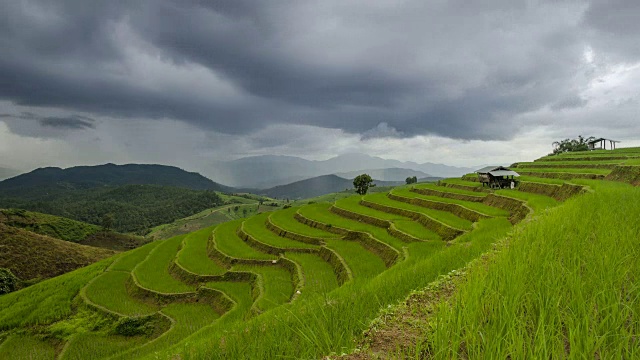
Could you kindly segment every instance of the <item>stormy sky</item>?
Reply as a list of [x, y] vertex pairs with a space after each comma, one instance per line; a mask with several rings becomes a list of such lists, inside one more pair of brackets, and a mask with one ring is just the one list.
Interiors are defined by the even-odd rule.
[[253, 0], [134, 0], [0, 0], [0, 167], [28, 170], [41, 166], [66, 166], [112, 162], [164, 163], [199, 172], [214, 161], [263, 154], [283, 154], [319, 160], [346, 153], [361, 152], [385, 158], [466, 166], [530, 160], [549, 153], [552, 141], [583, 134], [623, 140], [622, 146], [640, 146], [640, 2], [632, 0], [606, 1], [527, 1], [503, 0], [486, 2], [403, 0]]

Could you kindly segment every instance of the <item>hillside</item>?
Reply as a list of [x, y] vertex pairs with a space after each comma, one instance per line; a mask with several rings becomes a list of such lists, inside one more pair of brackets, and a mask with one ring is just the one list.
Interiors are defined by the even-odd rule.
[[225, 203], [216, 192], [208, 190], [193, 190], [181, 188], [153, 185], [125, 185], [123, 186], [107, 186], [85, 189], [59, 189], [52, 193], [47, 193], [42, 189], [34, 190], [27, 198], [9, 197], [0, 197], [0, 208], [17, 208], [60, 216], [96, 225], [101, 225], [106, 215], [110, 214], [113, 218], [112, 228], [120, 232], [141, 232], [151, 227], [167, 223]]
[[[256, 190], [259, 194], [269, 196], [269, 197], [282, 199], [286, 198], [291, 199], [301, 199], [314, 197], [326, 194], [344, 191], [346, 189], [353, 189], [353, 180], [343, 178], [336, 175], [325, 175], [299, 181], [289, 184], [277, 186], [266, 190]], [[399, 182], [388, 182], [375, 180], [374, 183], [380, 186], [389, 186], [399, 184]]]
[[13, 227], [0, 222], [0, 268], [9, 268], [21, 281], [32, 281], [51, 278], [91, 264], [115, 254], [115, 251], [72, 243], [47, 236], [39, 235], [29, 231]]
[[628, 184], [640, 172], [634, 162], [640, 160], [640, 148], [553, 157], [517, 165], [524, 175], [518, 189], [488, 190], [470, 176], [443, 180], [437, 184], [417, 184], [364, 195], [324, 197], [330, 200], [255, 215], [153, 243], [0, 298], [0, 356], [30, 349], [30, 358], [54, 355], [60, 359], [149, 359], [158, 358], [209, 359], [320, 358], [349, 352], [354, 359], [371, 358], [638, 358], [637, 335], [640, 331], [640, 299], [637, 295], [639, 266], [635, 256], [640, 250], [637, 240], [640, 190]]
[[178, 187], [195, 190], [230, 191], [234, 189], [218, 184], [195, 172], [188, 172], [177, 167], [162, 165], [136, 164], [117, 165], [113, 164], [92, 166], [80, 166], [63, 169], [54, 167], [40, 168], [0, 182], [0, 194], [20, 198], [30, 198], [36, 194], [41, 194], [53, 191], [76, 189], [84, 189], [108, 186], [135, 185], [156, 185]]
[[0, 181], [6, 179], [19, 175], [21, 173], [18, 171], [13, 169], [0, 166]]
[[105, 231], [99, 226], [86, 223], [62, 217], [18, 209], [0, 209], [0, 222], [8, 226], [24, 229], [28, 231], [58, 239], [86, 245], [119, 251], [135, 248], [146, 242], [144, 238], [119, 233], [111, 231]]

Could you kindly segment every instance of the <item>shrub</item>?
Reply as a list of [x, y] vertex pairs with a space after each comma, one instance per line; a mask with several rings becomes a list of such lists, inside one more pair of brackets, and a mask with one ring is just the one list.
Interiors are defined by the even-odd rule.
[[0, 268], [0, 295], [9, 293], [16, 290], [18, 283], [18, 278], [8, 269], [4, 268]]

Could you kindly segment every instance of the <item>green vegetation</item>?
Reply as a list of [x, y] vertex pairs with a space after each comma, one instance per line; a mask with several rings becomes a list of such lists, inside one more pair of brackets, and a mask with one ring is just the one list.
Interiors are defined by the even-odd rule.
[[288, 302], [293, 295], [294, 291], [294, 286], [290, 272], [283, 268], [278, 266], [264, 266], [242, 265], [236, 265], [231, 269], [235, 271], [247, 271], [259, 274], [263, 292], [261, 297], [257, 300], [256, 305], [260, 311], [266, 311]]
[[377, 185], [373, 184], [373, 179], [367, 174], [362, 174], [357, 176], [356, 176], [353, 181], [353, 185], [356, 190], [356, 192], [360, 195], [365, 195], [370, 187], [374, 187]]
[[15, 335], [8, 338], [4, 343], [0, 344], [0, 358], [4, 359], [29, 360], [47, 360], [55, 358], [55, 347], [50, 343], [32, 336], [20, 335]]
[[162, 224], [170, 223], [176, 220], [213, 207], [220, 206], [223, 202], [218, 193], [208, 190], [191, 190], [182, 188], [153, 185], [125, 185], [116, 187], [110, 186], [86, 189], [57, 189], [43, 194], [39, 188], [35, 194], [25, 194], [21, 197], [14, 193], [0, 194], [0, 207], [25, 209], [59, 216], [97, 225], [101, 224], [105, 214], [113, 214], [113, 229], [122, 232], [142, 232], [146, 229]]
[[12, 273], [10, 269], [0, 268], [0, 295], [6, 294], [16, 290], [18, 286], [18, 278]]
[[22, 228], [42, 235], [45, 235], [63, 240], [75, 242], [79, 242], [96, 233], [102, 230], [99, 226], [85, 223], [61, 217], [18, 209], [8, 209], [4, 210], [0, 210], [0, 221], [10, 226]]
[[132, 272], [141, 286], [156, 291], [164, 293], [177, 293], [190, 292], [195, 290], [195, 286], [190, 286], [177, 280], [169, 274], [168, 270], [171, 263], [174, 259], [184, 236], [179, 236], [164, 241], [153, 249], [145, 260], [138, 265]]
[[240, 221], [234, 221], [222, 224], [215, 229], [214, 236], [216, 247], [219, 251], [228, 256], [235, 258], [247, 259], [268, 260], [276, 259], [276, 256], [263, 253], [254, 249], [248, 245], [236, 235], [236, 230], [242, 223], [241, 219]]
[[87, 283], [106, 269], [114, 259], [111, 258], [42, 282], [16, 292], [0, 296], [0, 331], [18, 327], [48, 324], [68, 316], [72, 313], [71, 304], [72, 300]]
[[95, 304], [117, 313], [128, 316], [135, 316], [150, 315], [154, 313], [158, 310], [157, 306], [138, 301], [130, 297], [126, 289], [126, 283], [129, 279], [131, 275], [127, 272], [113, 271], [108, 271], [94, 279], [86, 288], [85, 292], [88, 299]]
[[183, 247], [179, 252], [176, 261], [180, 266], [193, 273], [201, 275], [220, 275], [227, 271], [226, 270], [211, 260], [207, 255], [207, 248], [210, 237], [213, 231], [213, 227], [209, 227], [190, 234], [185, 237], [183, 241]]
[[[638, 357], [637, 335], [640, 331], [639, 319], [640, 299], [634, 274], [640, 273], [640, 263], [634, 258], [640, 249], [637, 239], [639, 228], [637, 218], [640, 213], [640, 190], [627, 188], [624, 192], [602, 189], [594, 194], [589, 194], [570, 201], [564, 206], [551, 210], [512, 239], [507, 250], [500, 251], [488, 266], [478, 266], [470, 269], [468, 280], [462, 285], [451, 306], [442, 305], [435, 316], [423, 349], [428, 348], [435, 358], [455, 358], [461, 356], [472, 358], [564, 358], [571, 357], [629, 359]], [[592, 208], [608, 211], [588, 211]]]
[[332, 267], [318, 256], [313, 254], [295, 253], [285, 253], [285, 257], [301, 265], [305, 282], [305, 286], [302, 292], [302, 297], [306, 297], [313, 294], [325, 294], [338, 287], [338, 282]]
[[318, 248], [316, 246], [281, 237], [275, 234], [266, 228], [265, 225], [269, 213], [263, 213], [265, 214], [260, 214], [246, 220], [243, 224], [243, 229], [257, 240], [268, 245], [278, 248], [292, 249], [295, 248]]
[[[332, 194], [315, 203], [306, 200], [302, 205], [236, 219], [244, 205], [257, 212], [277, 209], [260, 198], [238, 198], [246, 203], [211, 209], [157, 230], [164, 237], [185, 224], [198, 230], [146, 245], [75, 272], [0, 297], [0, 352], [15, 351], [16, 339], [27, 337], [26, 342], [32, 341], [36, 357], [50, 346], [61, 359], [100, 358], [120, 359], [141, 358], [219, 359], [238, 358], [317, 358], [349, 352], [357, 345], [361, 357], [474, 358], [570, 358], [585, 355], [590, 358], [637, 358], [637, 339], [640, 307], [635, 274], [640, 272], [636, 260], [640, 192], [621, 182], [575, 179], [567, 186], [563, 180], [538, 178], [535, 171], [523, 178], [521, 190], [473, 191], [480, 183], [448, 178], [437, 184], [415, 184], [364, 195]], [[610, 171], [608, 167], [558, 163], [537, 169]], [[216, 225], [207, 223], [218, 218], [218, 212], [233, 220]], [[617, 181], [628, 179], [618, 167]], [[189, 276], [180, 268], [203, 276]], [[434, 190], [414, 193], [413, 188]]]
[[284, 210], [273, 212], [270, 216], [271, 221], [277, 226], [283, 229], [294, 233], [303, 234], [311, 237], [322, 238], [335, 238], [337, 235], [318, 229], [309, 227], [302, 224], [294, 219], [295, 214], [299, 208], [295, 207], [284, 209]]
[[584, 138], [581, 134], [575, 139], [570, 139], [568, 138], [560, 141], [556, 141], [553, 143], [554, 149], [551, 155], [555, 155], [570, 152], [580, 152], [589, 151], [588, 142], [596, 139], [593, 137]]

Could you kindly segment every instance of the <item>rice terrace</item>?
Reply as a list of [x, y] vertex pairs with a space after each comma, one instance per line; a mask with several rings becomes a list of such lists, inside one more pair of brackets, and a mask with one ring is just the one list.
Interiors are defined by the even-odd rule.
[[640, 260], [640, 147], [546, 155], [535, 161], [514, 164], [509, 168], [521, 175], [515, 188], [492, 189], [479, 182], [476, 173], [432, 183], [412, 183], [362, 195], [317, 198], [152, 242], [0, 297], [0, 359], [332, 359], [399, 358], [434, 359], [561, 359], [565, 358], [640, 359]]

